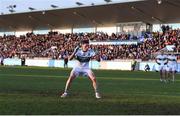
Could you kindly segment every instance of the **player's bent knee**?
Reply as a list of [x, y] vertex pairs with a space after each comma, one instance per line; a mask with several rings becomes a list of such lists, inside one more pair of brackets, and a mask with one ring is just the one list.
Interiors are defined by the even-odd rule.
[[68, 79], [70, 80], [68, 81], [71, 81], [77, 77], [74, 75], [70, 75]]
[[96, 78], [94, 77], [90, 77], [90, 80], [94, 83], [96, 83]]

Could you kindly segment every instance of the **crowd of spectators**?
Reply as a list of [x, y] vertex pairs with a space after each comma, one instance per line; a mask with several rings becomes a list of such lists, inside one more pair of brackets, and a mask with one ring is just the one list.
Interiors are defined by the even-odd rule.
[[[21, 57], [23, 56], [21, 55], [26, 55], [26, 57], [43, 57], [57, 59], [62, 59], [66, 56], [70, 55], [81, 40], [102, 41], [127, 41], [138, 40], [138, 38], [127, 34], [118, 34], [112, 33], [112, 35], [109, 35], [105, 33], [85, 33], [63, 34], [56, 32], [49, 32], [49, 34], [39, 34], [28, 33], [19, 37], [17, 37], [13, 35], [0, 37], [0, 57], [6, 58]], [[125, 45], [127, 44], [121, 45], [91, 45], [90, 47], [96, 50], [101, 57], [101, 60], [128, 59], [137, 59], [148, 60], [154, 58], [152, 57], [154, 53], [160, 50], [168, 45], [175, 45], [175, 51], [176, 51], [180, 52], [180, 29], [173, 30], [165, 27], [163, 27], [163, 32], [156, 32], [150, 33], [152, 37], [144, 37], [142, 42], [137, 44], [138, 45]]]

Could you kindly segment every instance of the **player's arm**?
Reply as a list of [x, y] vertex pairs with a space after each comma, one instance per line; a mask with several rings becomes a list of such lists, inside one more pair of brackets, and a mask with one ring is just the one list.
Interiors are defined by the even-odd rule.
[[157, 58], [155, 58], [155, 62], [158, 63], [157, 60]]
[[92, 58], [98, 61], [99, 63], [100, 61], [100, 55], [96, 55]]
[[168, 59], [164, 64], [166, 64], [164, 65], [168, 64]]
[[79, 46], [77, 46], [74, 50], [72, 54], [68, 57], [68, 60], [72, 60], [74, 57], [79, 48]]
[[177, 56], [175, 59], [176, 66], [178, 67]]
[[175, 57], [175, 59], [176, 65], [178, 62], [177, 61], [177, 57]]
[[156, 63], [160, 65], [159, 61], [158, 63], [158, 58], [155, 59]]
[[168, 64], [169, 60], [168, 56], [167, 58], [166, 56], [166, 62], [164, 63], [165, 65]]
[[94, 59], [98, 61], [99, 63], [100, 61], [100, 56], [98, 51], [97, 50], [93, 52], [92, 51], [92, 55], [91, 59]]

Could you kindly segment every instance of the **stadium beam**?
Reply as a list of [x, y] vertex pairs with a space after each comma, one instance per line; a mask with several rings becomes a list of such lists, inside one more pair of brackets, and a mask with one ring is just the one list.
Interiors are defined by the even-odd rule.
[[180, 5], [176, 4], [171, 1], [164, 1], [167, 3], [171, 5], [180, 9]]
[[156, 17], [150, 15], [146, 13], [142, 10], [141, 9], [134, 6], [131, 6], [131, 10], [132, 8], [133, 10], [138, 12], [144, 16], [149, 18], [150, 19], [156, 20], [160, 23], [164, 23], [164, 21]]

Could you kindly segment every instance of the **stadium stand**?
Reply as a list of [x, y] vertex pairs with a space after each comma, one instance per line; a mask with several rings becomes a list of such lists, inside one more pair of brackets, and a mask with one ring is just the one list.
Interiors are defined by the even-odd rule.
[[[137, 42], [140, 38], [135, 37], [131, 37], [131, 35], [125, 34], [117, 34], [113, 33], [109, 35], [105, 33], [84, 33], [64, 34], [56, 32], [50, 32], [47, 34], [38, 34], [28, 33], [19, 37], [13, 36], [13, 35], [0, 37], [0, 45], [1, 57], [6, 58], [12, 58], [16, 57], [21, 58], [25, 56], [30, 58], [35, 57], [43, 57], [55, 59], [63, 59], [64, 54], [65, 55], [69, 55], [73, 52], [74, 47], [78, 45], [79, 41], [83, 40], [100, 41], [100, 42], [105, 41], [128, 41], [137, 40]], [[173, 30], [171, 29], [166, 29], [162, 28], [164, 32], [154, 32], [150, 33], [147, 37], [146, 33], [141, 39], [141, 42], [136, 45], [125, 45], [127, 44], [119, 45], [91, 45], [91, 48], [96, 49], [99, 53], [101, 57], [101, 60], [128, 59], [141, 59], [146, 61], [152, 59], [154, 59], [153, 54], [154, 53], [160, 50], [168, 45], [175, 45], [175, 52], [180, 52], [180, 29]]]

